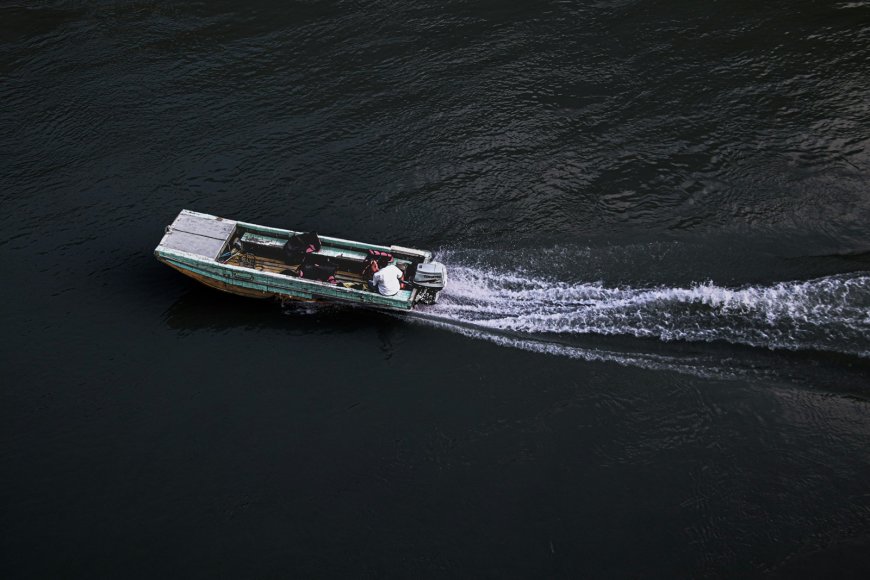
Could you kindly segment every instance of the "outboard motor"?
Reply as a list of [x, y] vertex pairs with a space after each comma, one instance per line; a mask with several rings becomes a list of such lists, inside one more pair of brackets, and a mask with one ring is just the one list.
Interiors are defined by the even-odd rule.
[[437, 302], [439, 292], [445, 287], [447, 280], [447, 274], [446, 267], [442, 264], [438, 262], [429, 262], [417, 264], [412, 280], [412, 284], [418, 290], [416, 302], [429, 305], [434, 304]]

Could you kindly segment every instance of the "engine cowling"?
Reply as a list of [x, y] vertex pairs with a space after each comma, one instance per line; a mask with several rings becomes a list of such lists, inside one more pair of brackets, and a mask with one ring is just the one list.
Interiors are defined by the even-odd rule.
[[438, 262], [428, 262], [417, 265], [412, 281], [413, 286], [418, 290], [416, 302], [424, 304], [432, 304], [436, 303], [440, 292], [446, 286], [447, 280], [447, 271], [445, 266]]

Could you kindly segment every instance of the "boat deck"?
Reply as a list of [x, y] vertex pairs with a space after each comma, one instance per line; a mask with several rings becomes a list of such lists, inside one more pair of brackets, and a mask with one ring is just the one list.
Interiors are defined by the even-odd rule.
[[[278, 274], [282, 274], [288, 270], [296, 270], [300, 264], [289, 264], [282, 260], [265, 257], [250, 253], [234, 253], [223, 262], [227, 264]], [[360, 275], [344, 270], [336, 270], [335, 277], [343, 286], [363, 290], [367, 288], [364, 280]]]
[[171, 250], [177, 250], [215, 260], [237, 228], [237, 222], [187, 210], [183, 210], [168, 228], [159, 246]]

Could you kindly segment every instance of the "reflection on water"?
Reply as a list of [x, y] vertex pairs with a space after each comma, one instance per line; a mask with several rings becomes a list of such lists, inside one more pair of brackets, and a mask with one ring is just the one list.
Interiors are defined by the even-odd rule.
[[[451, 331], [476, 340], [484, 340], [508, 348], [516, 348], [547, 355], [611, 363], [652, 370], [677, 372], [705, 378], [773, 381], [867, 398], [870, 394], [866, 380], [870, 370], [870, 360], [845, 353], [771, 351], [723, 341], [691, 343], [680, 340], [665, 342], [651, 338], [621, 336], [617, 333], [556, 332], [495, 327], [467, 318], [468, 308], [464, 307], [456, 311], [453, 304], [462, 293], [463, 282], [460, 275], [451, 280], [458, 288], [435, 307], [420, 309], [408, 314], [388, 313], [342, 305], [299, 302], [282, 305], [272, 300], [255, 300], [237, 297], [206, 288], [193, 287], [176, 301], [164, 314], [166, 325], [182, 334], [201, 331], [222, 332], [241, 329], [248, 333], [264, 330], [279, 331], [293, 336], [343, 334], [352, 334], [374, 330], [385, 358], [393, 357], [393, 342], [404, 325], [418, 324]], [[534, 308], [542, 306], [526, 295], [522, 312], [533, 320]], [[666, 312], [647, 309], [647, 316], [666, 316]], [[492, 309], [473, 310], [491, 317]], [[500, 302], [501, 308], [517, 306], [512, 302]], [[463, 316], [452, 318], [459, 311]]]
[[397, 318], [367, 309], [327, 303], [293, 302], [280, 303], [270, 299], [259, 300], [234, 296], [208, 288], [194, 286], [174, 302], [163, 314], [166, 325], [182, 334], [201, 331], [222, 332], [239, 329], [254, 333], [260, 330], [281, 331], [293, 336], [341, 334], [352, 334], [374, 328], [385, 358], [391, 357], [393, 349], [392, 343], [398, 330], [404, 323], [401, 316]]

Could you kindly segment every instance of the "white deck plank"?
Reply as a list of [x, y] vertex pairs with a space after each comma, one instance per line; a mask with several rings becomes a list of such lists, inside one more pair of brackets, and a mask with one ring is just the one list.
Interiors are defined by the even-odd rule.
[[226, 240], [192, 234], [177, 230], [170, 230], [164, 237], [161, 243], [161, 247], [191, 253], [211, 259], [217, 258]]
[[171, 226], [172, 230], [176, 230], [188, 233], [222, 240], [226, 240], [235, 228], [237, 222], [230, 220], [210, 219], [199, 215], [181, 212]]

